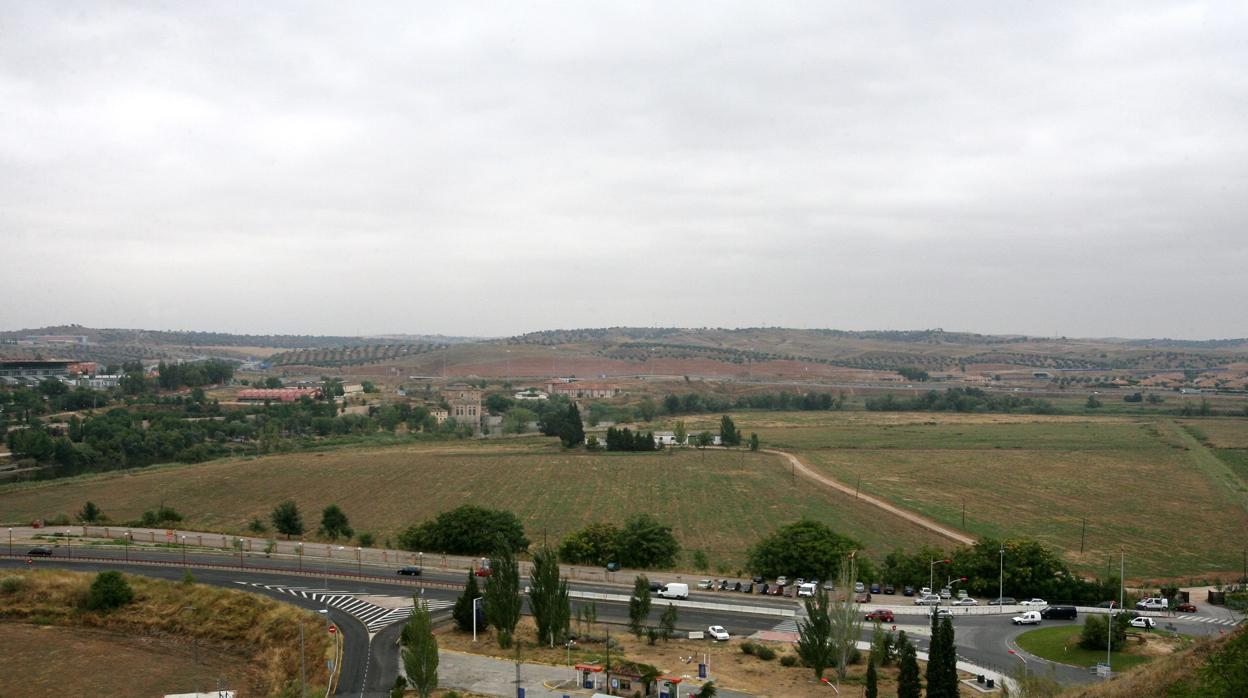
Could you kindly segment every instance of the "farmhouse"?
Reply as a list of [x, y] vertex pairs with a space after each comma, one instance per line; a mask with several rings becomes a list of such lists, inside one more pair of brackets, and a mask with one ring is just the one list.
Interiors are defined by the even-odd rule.
[[480, 429], [482, 410], [481, 402], [482, 391], [476, 387], [463, 384], [456, 384], [447, 387], [442, 393], [443, 397], [450, 406], [449, 417], [458, 423], [471, 425], [476, 430]]
[[622, 392], [618, 385], [606, 383], [587, 382], [555, 383], [547, 383], [547, 392], [553, 396], [563, 396], [571, 398], [610, 398], [619, 396]]

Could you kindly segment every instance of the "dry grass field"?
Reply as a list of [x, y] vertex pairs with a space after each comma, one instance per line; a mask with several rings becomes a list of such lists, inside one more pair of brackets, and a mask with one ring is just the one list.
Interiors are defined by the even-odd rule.
[[899, 521], [847, 496], [794, 481], [778, 456], [717, 451], [643, 454], [564, 452], [553, 446], [509, 448], [506, 444], [467, 445], [455, 448], [404, 447], [326, 451], [166, 468], [0, 492], [0, 508], [8, 519], [21, 520], [78, 510], [90, 498], [114, 520], [125, 521], [165, 501], [187, 517], [185, 527], [241, 532], [254, 515], [266, 519], [277, 502], [292, 497], [300, 506], [310, 528], [315, 529], [321, 507], [338, 502], [356, 529], [391, 538], [407, 526], [466, 502], [516, 511], [531, 539], [540, 543], [545, 534], [553, 544], [566, 533], [594, 521], [620, 522], [635, 512], [648, 512], [670, 525], [686, 551], [703, 550], [714, 565], [738, 566], [748, 545], [780, 526], [805, 516], [820, 520], [861, 540], [873, 554], [886, 552], [894, 546], [939, 542], [934, 536], [911, 524]]

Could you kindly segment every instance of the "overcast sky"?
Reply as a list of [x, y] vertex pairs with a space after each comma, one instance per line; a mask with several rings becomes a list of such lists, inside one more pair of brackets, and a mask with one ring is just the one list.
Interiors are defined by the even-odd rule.
[[1052, 335], [1210, 338], [1248, 336], [1248, 3], [1189, 3], [639, 3], [41, 3], [0, 0], [0, 328], [54, 324], [286, 333], [430, 333], [500, 335], [549, 328], [630, 325], [826, 327], [848, 329], [931, 328]]

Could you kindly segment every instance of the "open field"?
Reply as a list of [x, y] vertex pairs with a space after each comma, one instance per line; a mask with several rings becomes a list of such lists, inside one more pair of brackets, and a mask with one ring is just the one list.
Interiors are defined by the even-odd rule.
[[[745, 412], [733, 415], [739, 430], [759, 433], [764, 445], [787, 448], [837, 480], [961, 530], [964, 503], [968, 533], [998, 537], [1033, 537], [1064, 552], [1071, 563], [1087, 573], [1104, 573], [1106, 561], [1125, 549], [1129, 578], [1230, 574], [1242, 567], [1242, 532], [1248, 529], [1248, 489], [1231, 472], [1248, 473], [1244, 461], [1233, 460], [1242, 452], [1210, 451], [1170, 421], [1139, 418], [927, 413]], [[718, 428], [718, 415], [688, 417], [690, 431]], [[1223, 431], [1237, 433], [1235, 420], [1198, 420], [1200, 425], [1226, 422]], [[1085, 517], [1088, 523], [1083, 555], [1079, 554]]]
[[1200, 419], [1180, 420], [1180, 424], [1191, 433], [1203, 442], [1212, 447], [1222, 449], [1248, 449], [1248, 419], [1220, 419]]
[[82, 479], [43, 487], [13, 489], [0, 493], [0, 511], [15, 522], [79, 509], [89, 498], [116, 522], [132, 519], [163, 501], [187, 517], [184, 527], [241, 532], [254, 515], [265, 519], [279, 501], [293, 497], [303, 510], [306, 525], [314, 531], [322, 507], [336, 502], [347, 512], [355, 529], [391, 538], [407, 526], [466, 502], [512, 510], [521, 518], [531, 539], [540, 544], [545, 534], [553, 544], [570, 531], [596, 521], [619, 522], [632, 513], [646, 511], [672, 526], [685, 551], [705, 551], [714, 569], [722, 564], [730, 570], [741, 564], [746, 547], [779, 526], [805, 516], [822, 521], [861, 540], [871, 554], [883, 554], [897, 546], [940, 542], [935, 536], [846, 496], [793, 480], [780, 458], [771, 455], [720, 451], [636, 454], [564, 452], [553, 445], [467, 444], [453, 448], [406, 447], [338, 450], [273, 456]]
[[163, 638], [136, 637], [106, 631], [0, 622], [0, 656], [4, 657], [5, 670], [0, 673], [0, 696], [156, 696], [217, 688], [219, 678], [221, 687], [232, 689], [245, 688], [249, 683], [249, 668], [234, 657], [216, 653], [209, 648], [199, 648], [198, 658], [190, 645]]
[[[1035, 629], [1022, 634], [1016, 640], [1017, 644], [1029, 653], [1057, 662], [1082, 667], [1093, 667], [1107, 658], [1104, 650], [1088, 650], [1079, 646], [1080, 628], [1076, 626], [1055, 626]], [[1161, 633], [1133, 632], [1128, 634], [1126, 649], [1112, 654], [1112, 663], [1114, 671], [1126, 671], [1161, 656], [1171, 654], [1185, 643], [1180, 640], [1165, 636]]]

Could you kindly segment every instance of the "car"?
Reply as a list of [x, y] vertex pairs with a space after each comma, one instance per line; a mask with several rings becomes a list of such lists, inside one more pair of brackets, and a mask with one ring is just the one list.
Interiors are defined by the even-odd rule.
[[53, 556], [53, 551], [49, 548], [40, 546], [38, 547], [32, 548], [27, 551], [27, 556]]
[[952, 590], [948, 587], [946, 587], [941, 589], [940, 594], [941, 599], [950, 599], [952, 596]]
[[854, 591], [857, 593], [861, 593], [866, 591], [866, 588], [863, 582], [855, 582], [854, 587]]
[[870, 586], [870, 593], [877, 594], [881, 593], [881, 585], [877, 583], [872, 583]]
[[1045, 607], [1040, 611], [1042, 618], [1046, 620], [1055, 619], [1067, 619], [1072, 620], [1077, 618], [1078, 615], [1076, 606], [1064, 605], [1054, 605]]
[[975, 599], [970, 597], [962, 597], [953, 601], [951, 605], [958, 606], [977, 606], [979, 602]]
[[731, 584], [730, 580], [725, 580], [720, 581], [718, 588], [719, 590], [726, 591], [730, 589]]
[[915, 605], [941, 605], [941, 600], [939, 596], [934, 594], [927, 594], [920, 596], [916, 596], [914, 602]]
[[664, 585], [664, 583], [660, 581], [650, 581], [649, 588], [651, 592], [656, 592], [660, 590]]
[[490, 567], [480, 567], [475, 572], [476, 576], [481, 577], [488, 577], [492, 575], [493, 571]]
[[1129, 625], [1133, 627], [1142, 628], [1150, 630], [1156, 627], [1156, 623], [1153, 618], [1141, 616], [1134, 618], [1129, 621]]
[[1167, 599], [1163, 597], [1149, 597], [1143, 599], [1136, 603], [1135, 608], [1138, 610], [1154, 610], [1163, 611], [1168, 610], [1169, 603]]
[[797, 597], [814, 597], [818, 588], [816, 584], [812, 583], [803, 583], [803, 584], [798, 585]]
[[741, 592], [743, 587], [742, 582], [736, 582], [732, 585], [731, 590], [737, 592]]
[[1189, 613], [1196, 613], [1197, 609], [1195, 605], [1190, 603], [1181, 603], [1176, 606], [1176, 612]]
[[933, 615], [940, 617], [950, 617], [954, 614], [951, 609], [942, 607], [932, 607], [929, 612], [929, 618]]
[[755, 575], [751, 580], [756, 584], [761, 584], [766, 582], [765, 578], [761, 575]]
[[709, 579], [702, 579], [697, 584], [697, 588], [703, 590], [707, 590], [711, 589], [713, 585], [713, 581]]
[[1039, 611], [1028, 611], [1012, 618], [1012, 623], [1016, 625], [1035, 624], [1041, 623], [1042, 617]]
[[903, 595], [908, 597], [915, 595], [915, 590], [913, 586], [908, 585], [903, 587]]
[[689, 589], [687, 584], [683, 583], [669, 583], [663, 585], [657, 592], [658, 598], [679, 599], [687, 599], [689, 594]]
[[408, 566], [399, 569], [397, 572], [398, 575], [411, 576], [419, 576], [423, 573], [421, 567], [412, 566]]
[[895, 587], [892, 585], [885, 585], [883, 588], [883, 593], [889, 595], [895, 595]]
[[750, 594], [754, 593], [754, 589], [755, 585], [754, 582], [748, 582], [743, 584], [741, 590], [744, 593]]
[[877, 621], [890, 623], [894, 623], [894, 613], [889, 609], [881, 608], [869, 612], [865, 615], [865, 619], [869, 621]]
[[1010, 605], [1016, 605], [1018, 601], [1013, 597], [999, 597], [989, 601], [985, 605], [995, 606]]
[[764, 595], [768, 594], [771, 586], [765, 582], [758, 586], [758, 593]]
[[776, 585], [782, 587], [787, 585], [788, 581], [787, 577], [783, 575], [777, 577], [776, 581]]
[[1037, 598], [1033, 598], [1031, 599], [1022, 601], [1018, 604], [1024, 606], [1029, 606], [1044, 607], [1049, 605], [1047, 601]]
[[608, 562], [605, 569], [609, 572], [619, 571], [620, 567], [619, 563], [615, 562]]
[[871, 600], [871, 594], [866, 592], [855, 594], [855, 603], [869, 603]]
[[831, 591], [835, 590], [835, 584], [830, 580], [823, 582], [823, 589], [828, 590], [826, 591]]
[[784, 586], [778, 584], [768, 588], [765, 592], [767, 595], [774, 596], [779, 596], [783, 594]]
[[918, 591], [918, 595], [925, 596], [933, 593], [931, 587], [923, 587]]
[[708, 627], [707, 634], [713, 641], [726, 641], [730, 639], [729, 633], [725, 630], [723, 626], [715, 625]]
[[783, 588], [783, 596], [786, 598], [794, 598], [794, 586], [787, 586]]
[[1099, 608], [1121, 608], [1117, 601], [1105, 601], [1100, 603], [1095, 607]]

